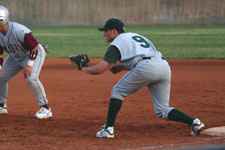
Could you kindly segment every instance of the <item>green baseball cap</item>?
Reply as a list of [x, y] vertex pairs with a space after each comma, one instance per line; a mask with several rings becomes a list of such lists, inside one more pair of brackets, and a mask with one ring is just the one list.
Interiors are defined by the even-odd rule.
[[105, 27], [101, 27], [97, 29], [100, 31], [105, 31], [109, 29], [117, 29], [117, 31], [122, 31], [126, 28], [124, 28], [124, 23], [119, 19], [115, 18], [111, 18], [107, 20], [104, 26]]

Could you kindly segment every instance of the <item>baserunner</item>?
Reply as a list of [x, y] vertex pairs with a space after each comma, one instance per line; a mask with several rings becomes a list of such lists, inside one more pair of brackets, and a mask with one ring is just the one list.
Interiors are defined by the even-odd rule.
[[[52, 112], [48, 105], [48, 100], [43, 86], [38, 77], [42, 68], [45, 59], [46, 53], [44, 48], [32, 34], [32, 32], [25, 26], [18, 23], [9, 21], [9, 13], [7, 8], [3, 6], [0, 6], [0, 114], [7, 114], [8, 112], [7, 105], [8, 81], [18, 73], [19, 71], [24, 70], [24, 76], [32, 91], [35, 96], [39, 106], [40, 106], [40, 110], [36, 112], [35, 117], [39, 119], [44, 119], [52, 117]], [[3, 52], [7, 52], [8, 56], [3, 63]], [[27, 92], [26, 90], [22, 92]], [[31, 97], [27, 99], [32, 99]]]

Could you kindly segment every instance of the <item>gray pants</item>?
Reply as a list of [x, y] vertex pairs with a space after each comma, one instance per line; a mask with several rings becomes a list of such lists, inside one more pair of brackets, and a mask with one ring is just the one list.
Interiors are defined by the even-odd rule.
[[[26, 80], [32, 90], [32, 91], [35, 96], [39, 106], [44, 106], [42, 105], [48, 104], [48, 100], [47, 100], [44, 88], [38, 77], [40, 73], [41, 69], [45, 59], [46, 53], [42, 46], [39, 46], [39, 50], [37, 58], [35, 60], [31, 74], [31, 76], [26, 78]], [[6, 103], [7, 99], [8, 89], [8, 81], [13, 77], [26, 66], [29, 59], [28, 55], [25, 59], [24, 59], [20, 61], [16, 61], [10, 56], [8, 56], [4, 62], [2, 68], [2, 73], [0, 76], [0, 103]]]
[[168, 114], [173, 108], [169, 106], [170, 95], [171, 79], [171, 72], [170, 67], [166, 60], [164, 60], [160, 57], [153, 57], [153, 58], [140, 61], [134, 68], [124, 75], [124, 76], [113, 88], [111, 94], [111, 98], [115, 98], [119, 99], [124, 100], [124, 97], [128, 96], [133, 93], [145, 86], [147, 86], [152, 96], [153, 103], [154, 107], [154, 110], [157, 116], [157, 117], [162, 118], [166, 120], [168, 119]]

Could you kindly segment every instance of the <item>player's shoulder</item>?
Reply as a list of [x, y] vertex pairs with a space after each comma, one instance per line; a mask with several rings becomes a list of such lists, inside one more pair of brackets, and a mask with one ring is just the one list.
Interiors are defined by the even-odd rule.
[[125, 32], [120, 34], [119, 33], [118, 37], [122, 37], [131, 36], [132, 34], [136, 34], [135, 33], [129, 32]]
[[127, 33], [122, 33], [117, 36], [114, 40], [114, 42], [117, 42], [122, 41], [126, 39], [127, 39], [127, 37], [131, 34], [129, 33], [125, 32]]
[[25, 33], [29, 33], [32, 31], [24, 25], [21, 24], [16, 22], [10, 22], [11, 26], [15, 33], [16, 32], [21, 32], [21, 31]]
[[122, 33], [118, 35], [116, 39], [118, 40], [125, 39], [135, 36], [142, 36], [137, 33], [129, 32], [125, 32], [127, 33]]
[[129, 42], [132, 38], [133, 36], [137, 36], [139, 34], [130, 32], [124, 32], [126, 33], [122, 33], [117, 36], [114, 40], [113, 43], [122, 43], [122, 45], [125, 41], [126, 43]]

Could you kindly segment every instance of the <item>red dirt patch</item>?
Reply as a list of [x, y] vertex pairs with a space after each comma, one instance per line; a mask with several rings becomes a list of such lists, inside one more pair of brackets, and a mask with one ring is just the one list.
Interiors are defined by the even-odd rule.
[[[108, 71], [101, 75], [89, 75], [75, 69], [73, 64], [67, 59], [61, 59], [47, 58], [41, 73], [40, 78], [45, 87], [50, 106], [53, 112], [53, 118], [48, 120], [37, 120], [32, 117], [39, 108], [35, 99], [31, 91], [23, 78], [23, 72], [21, 72], [9, 82], [8, 102], [7, 102], [9, 114], [4, 116], [0, 116], [0, 149], [8, 149], [12, 150], [25, 149], [47, 149], [51, 150], [60, 149], [70, 150], [75, 149], [89, 150], [106, 149], [132, 150], [147, 149], [162, 149], [174, 147], [183, 147], [196, 145], [213, 144], [219, 144], [224, 143], [224, 138], [220, 137], [213, 137], [202, 135], [194, 137], [190, 136], [190, 130], [188, 126], [181, 123], [164, 121], [156, 117], [153, 111], [151, 98], [146, 87], [126, 98], [121, 110], [116, 121], [115, 130], [115, 139], [99, 139], [95, 138], [95, 134], [105, 122], [111, 89], [124, 74], [125, 72], [115, 75], [112, 74]], [[225, 60], [169, 60], [172, 71], [171, 105], [192, 116], [197, 117], [203, 121], [207, 127], [223, 126], [225, 123], [224, 111], [225, 105]], [[101, 59], [91, 59], [91, 65], [98, 63]]]

